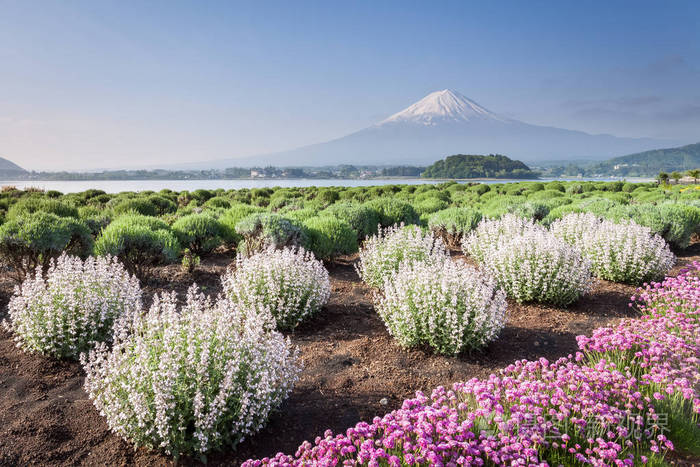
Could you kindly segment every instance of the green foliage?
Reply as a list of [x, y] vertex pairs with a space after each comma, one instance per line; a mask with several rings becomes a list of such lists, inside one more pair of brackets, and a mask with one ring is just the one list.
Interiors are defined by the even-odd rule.
[[127, 214], [118, 218], [102, 231], [95, 244], [95, 253], [101, 257], [108, 254], [118, 257], [129, 271], [142, 279], [150, 267], [175, 261], [179, 255], [180, 246], [176, 237], [165, 222], [156, 218], [134, 214]]
[[223, 243], [224, 230], [218, 220], [209, 214], [191, 214], [177, 220], [172, 226], [172, 230], [176, 236], [181, 246], [189, 249], [192, 254], [200, 256], [206, 255]]
[[554, 198], [566, 196], [563, 192], [556, 189], [547, 188], [549, 189], [542, 190], [534, 193], [527, 198], [530, 200], [548, 200]]
[[46, 270], [52, 258], [56, 258], [64, 252], [76, 256], [84, 257], [90, 254], [93, 244], [91, 233], [85, 223], [79, 220], [67, 217], [60, 217], [52, 213], [38, 211], [29, 214], [25, 214], [8, 221], [0, 227], [0, 260], [12, 268], [10, 275], [18, 282], [24, 281], [28, 274], [40, 266]]
[[478, 211], [468, 208], [461, 208], [453, 207], [436, 212], [429, 218], [428, 225], [435, 235], [440, 236], [445, 244], [452, 248], [458, 248], [461, 243], [463, 237], [476, 227], [482, 219], [482, 214]]
[[218, 220], [221, 226], [223, 239], [227, 244], [236, 245], [244, 238], [236, 232], [235, 228], [237, 223], [242, 219], [250, 214], [264, 212], [264, 209], [259, 207], [241, 203], [233, 203], [230, 208], [221, 215]]
[[177, 210], [177, 206], [175, 202], [165, 197], [157, 195], [152, 195], [147, 198], [148, 202], [155, 206], [157, 214], [162, 216], [166, 214], [173, 213]]
[[460, 179], [489, 177], [490, 178], [534, 178], [537, 174], [531, 171], [529, 167], [520, 161], [509, 159], [508, 157], [500, 155], [490, 155], [486, 156], [476, 155], [452, 155], [443, 160], [438, 161], [425, 169], [421, 176], [427, 178], [456, 178]]
[[313, 252], [318, 259], [329, 260], [338, 255], [349, 254], [357, 252], [358, 248], [358, 235], [356, 231], [352, 229], [351, 224], [330, 215], [312, 217], [303, 223], [306, 230], [307, 237], [306, 244], [307, 249]]
[[449, 203], [441, 199], [431, 197], [418, 202], [414, 205], [416, 212], [420, 215], [431, 214], [438, 211], [445, 209], [449, 206]]
[[204, 204], [205, 207], [212, 208], [223, 208], [228, 209], [232, 206], [230, 200], [224, 197], [219, 196], [215, 196], [207, 200]]
[[321, 212], [321, 215], [328, 215], [333, 216], [340, 220], [348, 223], [357, 234], [357, 240], [363, 240], [368, 236], [376, 233], [381, 220], [381, 215], [376, 209], [366, 204], [359, 204], [347, 202], [341, 202], [332, 205]]
[[111, 214], [109, 210], [101, 209], [91, 205], [87, 205], [78, 208], [79, 218], [85, 223], [92, 233], [93, 237], [96, 237], [101, 231], [104, 228], [111, 222]]
[[241, 236], [243, 240], [239, 247], [244, 254], [250, 254], [271, 247], [278, 248], [300, 246], [305, 243], [305, 234], [299, 225], [291, 220], [277, 214], [269, 213], [253, 213], [241, 219], [235, 226], [236, 233]]
[[200, 257], [194, 254], [188, 248], [184, 248], [183, 255], [181, 265], [183, 272], [190, 274], [194, 272], [199, 265], [201, 260]]
[[72, 206], [55, 199], [34, 197], [28, 197], [19, 200], [9, 208], [6, 217], [9, 220], [37, 212], [50, 213], [60, 217], [64, 217], [79, 218], [78, 209]]
[[131, 198], [122, 200], [114, 204], [113, 211], [116, 217], [117, 216], [130, 213], [143, 215], [144, 216], [158, 216], [158, 207], [148, 199], [140, 198]]
[[380, 223], [383, 227], [387, 227], [403, 223], [407, 225], [410, 224], [417, 224], [419, 221], [419, 216], [411, 203], [401, 200], [393, 198], [378, 198], [364, 203], [368, 207], [375, 210], [379, 215], [380, 219]]

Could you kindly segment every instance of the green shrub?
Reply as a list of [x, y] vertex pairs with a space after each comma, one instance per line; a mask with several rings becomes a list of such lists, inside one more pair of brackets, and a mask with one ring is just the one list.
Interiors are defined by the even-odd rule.
[[169, 199], [165, 197], [157, 195], [152, 195], [147, 198], [148, 202], [155, 206], [157, 214], [161, 216], [165, 214], [174, 213], [177, 209], [176, 203]]
[[79, 218], [78, 209], [72, 206], [55, 199], [51, 199], [34, 197], [28, 197], [19, 200], [9, 208], [6, 216], [7, 220], [15, 219], [19, 217], [38, 212], [50, 213], [60, 217], [64, 217]]
[[224, 240], [227, 244], [236, 245], [244, 238], [236, 232], [235, 228], [237, 223], [242, 219], [251, 214], [256, 213], [264, 212], [264, 209], [259, 207], [241, 203], [233, 203], [230, 208], [223, 213], [218, 220], [221, 226]]
[[471, 186], [469, 190], [476, 193], [480, 196], [481, 196], [490, 191], [490, 186], [486, 184], [479, 184]]
[[377, 211], [380, 217], [380, 222], [383, 227], [387, 227], [403, 223], [407, 225], [410, 224], [417, 224], [420, 220], [418, 214], [412, 205], [408, 202], [392, 198], [378, 198], [365, 203], [367, 207], [369, 207]]
[[93, 236], [96, 237], [101, 231], [104, 228], [111, 222], [111, 213], [107, 210], [98, 208], [94, 206], [89, 205], [78, 208], [79, 218], [84, 222], [90, 230]]
[[358, 241], [363, 240], [368, 236], [375, 234], [381, 221], [381, 217], [378, 211], [366, 204], [359, 204], [348, 202], [336, 203], [325, 209], [319, 214], [333, 216], [348, 223], [357, 234]]
[[71, 255], [84, 257], [90, 254], [93, 244], [92, 236], [88, 227], [81, 220], [65, 217], [60, 217], [54, 214], [40, 211], [10, 219], [0, 227], [0, 258], [4, 263], [12, 268], [11, 275], [16, 281], [21, 282], [26, 278], [28, 273], [41, 266], [43, 270], [47, 269], [51, 259], [58, 257], [64, 252]]
[[172, 230], [177, 238], [181, 246], [189, 249], [194, 255], [203, 256], [208, 254], [223, 243], [224, 232], [219, 221], [209, 214], [191, 214], [177, 220], [172, 226]]
[[325, 207], [330, 205], [336, 202], [339, 198], [339, 194], [336, 190], [332, 189], [324, 189], [320, 190], [315, 198], [315, 200], [319, 202], [319, 205]]
[[269, 248], [278, 248], [300, 246], [305, 243], [305, 235], [300, 226], [289, 219], [277, 214], [269, 213], [254, 213], [245, 217], [238, 222], [235, 227], [236, 233], [244, 239], [239, 245], [239, 249], [245, 256]]
[[113, 211], [116, 217], [117, 216], [130, 213], [143, 215], [144, 216], [158, 216], [158, 209], [154, 203], [147, 199], [143, 198], [133, 198], [120, 201], [114, 204]]
[[318, 259], [329, 260], [338, 255], [355, 253], [358, 249], [357, 231], [353, 230], [350, 224], [333, 216], [327, 215], [312, 217], [304, 222], [307, 237], [306, 244], [307, 248], [315, 254]]
[[450, 198], [449, 193], [444, 191], [440, 191], [436, 189], [430, 189], [432, 190], [425, 191], [416, 195], [413, 199], [414, 203], [420, 203], [427, 200], [432, 200], [436, 199], [441, 200], [449, 204]]
[[420, 215], [432, 214], [433, 213], [445, 209], [449, 206], [449, 203], [441, 199], [431, 197], [419, 202], [414, 205], [416, 212]]
[[116, 219], [104, 229], [95, 244], [95, 253], [100, 256], [109, 255], [118, 257], [129, 271], [142, 279], [150, 267], [166, 263], [174, 262], [179, 256], [180, 246], [177, 239], [166, 223], [161, 220], [152, 217], [135, 214], [127, 214]]
[[303, 222], [309, 219], [318, 215], [319, 211], [313, 208], [291, 209], [295, 206], [288, 206], [277, 213], [294, 221], [298, 222]]
[[189, 193], [190, 198], [198, 201], [200, 205], [204, 203], [215, 195], [209, 190], [203, 189], [198, 189]]
[[231, 203], [229, 199], [220, 196], [216, 196], [207, 200], [204, 204], [205, 207], [212, 208], [221, 208], [228, 209], [231, 207]]
[[444, 243], [452, 248], [458, 248], [461, 244], [463, 237], [477, 226], [483, 217], [480, 212], [472, 209], [466, 208], [453, 207], [442, 210], [435, 213], [429, 217], [428, 226], [433, 233], [442, 238]]
[[554, 198], [565, 196], [564, 192], [559, 190], [552, 189], [548, 187], [547, 189], [540, 191], [534, 193], [527, 198], [531, 201], [540, 200], [548, 200]]
[[547, 203], [535, 201], [536, 202], [528, 202], [516, 205], [509, 211], [520, 217], [540, 221], [544, 219], [549, 213], [550, 209]]

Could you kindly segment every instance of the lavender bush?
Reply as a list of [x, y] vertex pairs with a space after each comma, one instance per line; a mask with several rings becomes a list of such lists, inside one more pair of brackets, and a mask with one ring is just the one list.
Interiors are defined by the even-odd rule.
[[442, 354], [457, 354], [463, 351], [481, 348], [497, 337], [505, 322], [506, 299], [504, 293], [496, 288], [495, 281], [470, 266], [450, 261], [438, 262], [419, 262], [402, 262], [398, 271], [384, 286], [383, 294], [375, 307], [390, 333], [404, 347], [427, 345]]
[[52, 261], [44, 279], [41, 266], [37, 267], [35, 274], [16, 287], [8, 307], [10, 319], [3, 323], [8, 330], [14, 334], [17, 345], [25, 351], [36, 352], [52, 356], [74, 359], [97, 343], [111, 340], [113, 324], [117, 319], [141, 311], [141, 290], [137, 279], [129, 274], [117, 259], [109, 256], [100, 258], [90, 257], [83, 261], [78, 257], [63, 255]]
[[462, 249], [464, 253], [471, 256], [479, 263], [483, 262], [488, 253], [500, 247], [504, 241], [529, 231], [540, 231], [545, 229], [531, 220], [511, 214], [507, 214], [499, 219], [485, 219], [480, 222], [476, 229], [469, 233], [463, 240], [462, 245]]
[[188, 293], [186, 305], [178, 312], [175, 293], [156, 297], [149, 311], [119, 323], [112, 351], [103, 343], [81, 359], [86, 372], [85, 389], [113, 432], [138, 446], [159, 449], [176, 456], [183, 454], [203, 454], [223, 446], [232, 446], [263, 427], [270, 413], [286, 398], [298, 378], [297, 353], [282, 335], [269, 329], [273, 325], [271, 316], [265, 312], [231, 304], [228, 300], [220, 299], [214, 302], [197, 293], [194, 286]]
[[494, 276], [499, 286], [505, 290], [508, 296], [514, 299], [519, 303], [532, 301], [562, 305], [567, 305], [577, 300], [589, 291], [593, 280], [589, 262], [583, 258], [578, 250], [555, 237], [543, 229], [531, 229], [513, 237], [501, 239], [497, 248], [485, 249], [481, 264], [488, 273]]
[[423, 262], [441, 263], [447, 260], [449, 256], [441, 239], [430, 233], [424, 233], [418, 226], [405, 226], [401, 224], [379, 230], [378, 234], [368, 238], [364, 243], [359, 256], [359, 261], [356, 267], [358, 274], [363, 281], [372, 287], [379, 288], [396, 272], [402, 262], [425, 261]]
[[321, 261], [315, 259], [314, 254], [301, 248], [295, 249], [286, 248], [281, 250], [270, 249], [249, 257], [239, 255], [236, 260], [235, 268], [227, 273], [222, 279], [224, 292], [233, 302], [245, 307], [264, 308], [271, 310], [279, 329], [292, 329], [305, 319], [316, 312], [327, 302], [330, 295], [330, 285], [329, 276]]
[[553, 223], [550, 228], [555, 235], [580, 249], [584, 256], [590, 260], [594, 274], [598, 277], [611, 281], [638, 284], [663, 277], [675, 263], [675, 257], [662, 237], [652, 233], [650, 229], [639, 225], [632, 221], [617, 223], [601, 219], [595, 220], [591, 214], [571, 214]]

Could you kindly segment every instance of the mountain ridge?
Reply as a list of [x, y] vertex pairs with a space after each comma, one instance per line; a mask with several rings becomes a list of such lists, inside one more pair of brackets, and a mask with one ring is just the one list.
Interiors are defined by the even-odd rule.
[[15, 176], [21, 174], [28, 172], [23, 168], [11, 161], [5, 158], [0, 157], [0, 176]]
[[649, 150], [617, 157], [586, 167], [591, 172], [601, 171], [622, 176], [629, 175], [654, 176], [661, 171], [669, 172], [678, 171], [683, 171], [700, 168], [700, 142], [681, 146]]

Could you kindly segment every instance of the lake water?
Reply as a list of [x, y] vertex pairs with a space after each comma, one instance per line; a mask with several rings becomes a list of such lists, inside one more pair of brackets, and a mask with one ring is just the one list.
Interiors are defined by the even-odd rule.
[[[89, 189], [99, 189], [109, 193], [116, 193], [124, 191], [136, 191], [169, 189], [176, 191], [203, 189], [231, 189], [277, 187], [334, 186], [352, 187], [357, 186], [372, 186], [392, 184], [432, 184], [445, 182], [442, 180], [431, 180], [419, 179], [265, 179], [200, 180], [120, 180], [64, 181], [0, 181], [0, 186], [14, 186], [20, 189], [34, 187], [46, 190], [56, 190], [63, 193], [80, 192]], [[477, 182], [482, 183], [498, 183], [519, 182], [525, 180], [515, 180], [504, 179], [500, 180], [479, 180], [459, 181], [459, 183]], [[648, 181], [652, 179], [629, 179], [629, 181]], [[557, 179], [562, 181], [575, 180], [583, 181], [588, 179]], [[594, 179], [598, 181], [612, 181], [618, 179]], [[536, 181], [547, 182], [555, 179], [541, 179]]]

